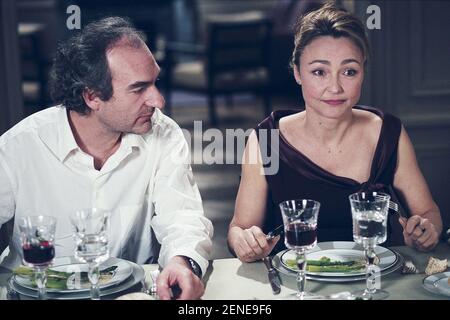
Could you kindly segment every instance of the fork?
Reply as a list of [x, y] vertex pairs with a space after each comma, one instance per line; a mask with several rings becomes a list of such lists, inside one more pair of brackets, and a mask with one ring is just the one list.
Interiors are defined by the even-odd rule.
[[388, 204], [389, 209], [393, 210], [394, 211], [399, 214], [400, 214], [399, 211], [398, 205], [397, 203], [393, 201], [389, 201], [389, 206]]
[[418, 274], [419, 272], [419, 271], [412, 261], [413, 260], [406, 259], [403, 264], [403, 266], [401, 272], [403, 274]]
[[391, 210], [395, 212], [395, 214], [397, 214], [399, 218], [406, 218], [403, 213], [399, 210], [399, 205], [395, 202], [390, 200], [388, 204], [389, 211], [390, 210]]

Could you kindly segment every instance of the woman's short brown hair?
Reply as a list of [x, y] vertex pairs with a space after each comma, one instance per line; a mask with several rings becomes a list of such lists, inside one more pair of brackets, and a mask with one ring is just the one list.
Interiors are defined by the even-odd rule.
[[344, 9], [337, 7], [333, 2], [328, 2], [320, 8], [307, 14], [299, 19], [295, 39], [295, 47], [292, 55], [291, 64], [291, 68], [299, 67], [300, 57], [305, 47], [315, 39], [321, 36], [331, 36], [335, 38], [344, 37], [348, 38], [356, 44], [361, 50], [363, 57], [364, 63], [367, 62], [369, 54], [369, 44], [363, 23], [356, 17]]

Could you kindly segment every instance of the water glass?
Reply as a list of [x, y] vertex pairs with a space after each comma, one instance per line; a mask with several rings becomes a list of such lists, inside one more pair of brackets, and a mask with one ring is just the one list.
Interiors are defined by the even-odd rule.
[[99, 265], [110, 257], [109, 242], [109, 228], [110, 212], [105, 210], [94, 208], [76, 211], [71, 217], [71, 222], [74, 230], [75, 248], [75, 258], [82, 263], [87, 263], [89, 268], [88, 276], [91, 286], [91, 300], [100, 300], [99, 277]]
[[34, 269], [35, 280], [38, 290], [38, 299], [43, 300], [47, 298], [46, 293], [46, 287], [47, 279], [46, 270], [53, 262], [55, 255], [54, 241], [56, 226], [56, 218], [49, 216], [39, 215], [37, 216], [28, 216], [18, 219], [18, 225], [20, 233], [23, 256], [23, 264]]
[[377, 192], [360, 192], [349, 195], [350, 204], [352, 213], [353, 227], [353, 238], [355, 242], [363, 246], [366, 260], [366, 289], [361, 291], [355, 292], [354, 295], [363, 299], [373, 300], [386, 298], [389, 294], [387, 291], [379, 289], [380, 279], [381, 275], [380, 270], [375, 264], [376, 255], [375, 250], [376, 245], [385, 242], [387, 238], [387, 220], [390, 197], [388, 194]]

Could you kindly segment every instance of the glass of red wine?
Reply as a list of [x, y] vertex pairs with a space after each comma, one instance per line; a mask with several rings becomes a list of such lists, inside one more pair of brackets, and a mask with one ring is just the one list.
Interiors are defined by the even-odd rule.
[[349, 195], [349, 198], [351, 207], [353, 224], [353, 238], [355, 242], [363, 246], [366, 260], [366, 289], [352, 293], [358, 298], [368, 300], [377, 300], [386, 298], [389, 294], [387, 291], [380, 289], [380, 283], [381, 271], [375, 261], [377, 257], [375, 250], [376, 245], [385, 242], [387, 238], [387, 219], [390, 197], [388, 194], [377, 192], [360, 192]]
[[307, 262], [305, 252], [315, 246], [317, 242], [317, 225], [318, 215], [320, 207], [320, 203], [314, 200], [306, 199], [300, 199], [296, 200], [288, 200], [278, 204], [281, 210], [285, 232], [285, 244], [287, 248], [295, 251], [298, 270], [297, 277], [297, 284], [298, 290], [295, 294], [290, 296], [290, 298], [303, 300], [306, 299], [319, 299], [320, 296], [305, 291], [306, 275], [306, 268]]
[[18, 224], [20, 232], [23, 255], [23, 261], [24, 265], [34, 268], [35, 279], [38, 291], [38, 299], [46, 299], [46, 284], [47, 280], [46, 271], [48, 267], [52, 264], [55, 254], [54, 242], [56, 225], [56, 218], [49, 216], [38, 215], [40, 216], [27, 216], [20, 219]]

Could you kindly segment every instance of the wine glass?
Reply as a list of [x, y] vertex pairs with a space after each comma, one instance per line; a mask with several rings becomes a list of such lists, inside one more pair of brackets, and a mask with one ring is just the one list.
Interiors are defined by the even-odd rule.
[[389, 294], [387, 291], [377, 288], [381, 276], [379, 267], [375, 263], [376, 256], [375, 251], [376, 245], [385, 242], [387, 238], [387, 221], [388, 209], [390, 198], [388, 194], [377, 192], [360, 192], [349, 195], [349, 198], [351, 207], [353, 224], [353, 238], [355, 242], [363, 246], [366, 260], [366, 289], [355, 292], [354, 295], [358, 298], [376, 300], [386, 298]]
[[286, 247], [295, 251], [298, 270], [297, 277], [297, 282], [298, 292], [289, 297], [296, 299], [317, 299], [321, 297], [305, 291], [306, 274], [305, 274], [307, 262], [306, 258], [305, 251], [313, 248], [317, 242], [317, 225], [318, 215], [320, 207], [320, 203], [314, 200], [304, 199], [288, 200], [278, 204], [281, 210], [285, 232], [285, 243]]
[[46, 273], [47, 268], [51, 265], [54, 259], [55, 255], [54, 241], [56, 225], [56, 218], [49, 216], [40, 215], [36, 216], [29, 216], [23, 217], [18, 220], [18, 225], [20, 233], [22, 250], [23, 252], [23, 264], [34, 269], [35, 279], [34, 277], [38, 290], [38, 299], [43, 300], [47, 298], [46, 293], [47, 274]]
[[109, 245], [109, 226], [110, 212], [101, 209], [93, 208], [76, 211], [70, 218], [74, 231], [74, 238], [76, 243], [75, 250], [75, 257], [78, 261], [88, 264], [88, 276], [91, 287], [91, 300], [100, 300], [99, 277], [99, 265], [108, 259], [110, 254]]

